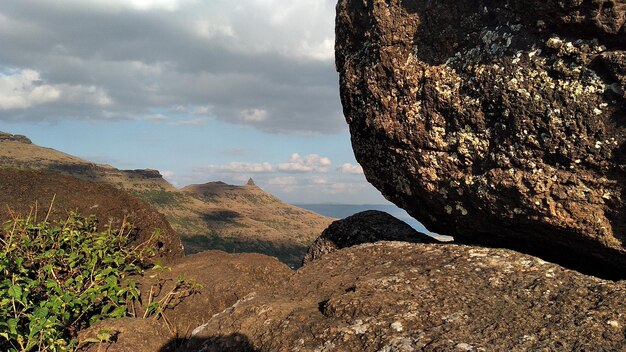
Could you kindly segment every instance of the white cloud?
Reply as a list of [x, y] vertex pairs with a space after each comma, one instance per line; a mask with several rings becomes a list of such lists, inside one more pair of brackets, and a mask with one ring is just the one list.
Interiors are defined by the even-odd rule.
[[41, 84], [39, 73], [33, 70], [22, 70], [21, 72], [11, 75], [0, 76], [0, 110], [23, 109], [36, 105], [52, 102], [58, 100], [61, 96], [61, 92], [59, 89], [49, 85]]
[[289, 177], [278, 177], [270, 178], [267, 182], [268, 184], [273, 185], [294, 185], [298, 184], [296, 178], [292, 176], [287, 176]]
[[290, 52], [294, 54], [299, 57], [317, 60], [320, 61], [326, 61], [333, 60], [335, 55], [334, 48], [334, 38], [325, 38], [319, 41], [312, 41], [314, 42], [303, 40]]
[[[196, 0], [65, 0], [65, 2], [73, 5], [91, 9], [108, 9], [109, 11], [122, 8], [143, 11], [163, 10], [168, 11], [175, 11], [187, 4], [190, 4], [196, 2]], [[55, 3], [58, 0], [41, 0], [41, 2]]]
[[169, 124], [173, 126], [197, 126], [206, 124], [209, 120], [205, 117], [202, 117], [198, 118], [190, 119], [186, 119], [170, 122]]
[[246, 122], [261, 122], [267, 119], [268, 115], [268, 111], [261, 109], [246, 109], [241, 111], [239, 115], [242, 120]]
[[168, 117], [162, 114], [146, 114], [137, 119], [139, 120], [152, 121], [167, 121], [168, 119]]
[[112, 105], [113, 101], [102, 89], [94, 86], [73, 85], [62, 84], [53, 86], [61, 90], [61, 101], [82, 104], [86, 104], [99, 107]]
[[126, 3], [134, 8], [138, 10], [149, 10], [158, 9], [172, 11], [176, 10], [186, 1], [174, 0], [124, 0], [119, 2], [123, 3], [122, 4]]
[[189, 111], [188, 107], [183, 105], [173, 105], [175, 106], [171, 106], [169, 110], [173, 112], [182, 113], [188, 113]]
[[205, 106], [196, 106], [193, 112], [194, 115], [207, 115], [211, 113], [213, 109], [213, 107], [209, 105]]
[[363, 170], [361, 166], [362, 165], [356, 164], [356, 165], [348, 163], [346, 163], [342, 165], [336, 170], [342, 173], [349, 174], [363, 174]]
[[277, 186], [279, 188], [284, 192], [292, 192], [295, 190], [298, 183], [295, 177], [273, 177], [275, 178], [271, 178], [265, 182], [269, 185], [273, 186]]
[[[221, 175], [228, 175], [232, 178], [236, 175], [243, 175], [265, 173], [285, 173], [289, 174], [302, 173], [325, 173], [329, 171], [329, 168], [332, 163], [329, 158], [320, 156], [316, 154], [310, 154], [303, 157], [297, 153], [293, 153], [288, 162], [283, 163], [273, 164], [268, 162], [258, 163], [236, 162], [235, 161], [222, 165], [210, 165], [206, 167], [195, 169], [195, 173]], [[289, 179], [289, 177], [277, 178], [283, 180]]]
[[175, 179], [176, 173], [170, 170], [161, 170], [159, 171], [163, 178], [165, 179], [169, 182], [175, 187], [180, 187], [180, 183]]
[[278, 170], [283, 172], [294, 173], [302, 173], [319, 172], [324, 173], [329, 171], [329, 167], [332, 163], [330, 159], [316, 154], [310, 154], [302, 158], [298, 153], [293, 153], [289, 161], [285, 163], [281, 163], [277, 165]]
[[234, 173], [238, 174], [245, 173], [265, 173], [272, 172], [275, 168], [269, 163], [253, 163], [235, 162], [231, 162], [225, 165], [212, 165], [198, 171], [206, 171], [212, 173]]
[[330, 180], [324, 177], [315, 176], [310, 179], [311, 184], [316, 185], [327, 185], [331, 183]]
[[163, 170], [159, 173], [165, 178], [170, 178], [174, 176], [176, 174], [172, 171], [168, 170]]
[[313, 189], [325, 194], [337, 195], [338, 194], [355, 194], [371, 186], [366, 182], [364, 180], [360, 180], [351, 182], [344, 181], [340, 181], [333, 177], [328, 177], [314, 176], [309, 178], [308, 179], [308, 186]]
[[334, 179], [327, 179], [313, 178], [309, 180], [309, 187], [314, 190], [320, 193], [331, 195], [338, 195], [342, 194], [349, 195], [355, 195], [365, 190], [371, 186], [366, 182], [362, 181], [354, 182], [344, 182], [338, 181]]
[[102, 106], [106, 106], [112, 104], [112, 99], [101, 89], [94, 86], [73, 85], [65, 84], [50, 85], [42, 80], [40, 75], [37, 71], [29, 69], [26, 69], [5, 75], [0, 75], [0, 110], [27, 109], [39, 105], [61, 101], [66, 102]]
[[33, 84], [12, 97], [2, 92], [3, 110], [14, 109], [0, 116], [1, 120], [110, 119], [131, 119], [154, 112], [160, 112], [175, 120], [174, 114], [204, 115], [227, 122], [250, 125], [267, 132], [307, 135], [345, 131], [346, 125], [342, 115], [334, 66], [334, 0], [302, 0], [287, 2], [280, 0], [63, 0], [30, 0], [11, 2], [0, 10], [0, 72], [15, 67], [37, 71], [42, 83]]
[[211, 22], [207, 20], [198, 20], [194, 22], [195, 34], [202, 38], [207, 39], [212, 39], [218, 37], [222, 37], [234, 39], [237, 37], [231, 25], [225, 24], [218, 24]]

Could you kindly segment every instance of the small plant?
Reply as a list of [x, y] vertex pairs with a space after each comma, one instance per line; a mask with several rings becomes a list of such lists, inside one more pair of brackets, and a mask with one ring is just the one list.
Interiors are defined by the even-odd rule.
[[66, 220], [52, 223], [45, 221], [38, 223], [31, 218], [22, 219], [18, 218], [4, 224], [0, 237], [0, 351], [70, 351], [76, 348], [76, 332], [102, 320], [133, 315], [133, 302], [138, 301], [140, 294], [134, 282], [127, 279], [130, 275], [142, 273], [145, 260], [148, 256], [147, 246], [131, 246], [129, 236], [132, 228], [125, 223], [118, 229], [97, 230], [97, 222], [94, 217], [84, 218], [71, 213]]
[[173, 327], [165, 314], [166, 309], [172, 309], [183, 301], [185, 298], [197, 293], [204, 287], [193, 280], [186, 279], [184, 275], [180, 274], [171, 288], [159, 300], [155, 299], [155, 296], [160, 294], [167, 281], [160, 277], [159, 271], [172, 270], [167, 266], [155, 265], [152, 270], [157, 273], [150, 276], [151, 280], [156, 278], [156, 283], [152, 284], [148, 296], [148, 301], [143, 316], [144, 320], [151, 317], [155, 319], [163, 319], [170, 332], [173, 335], [177, 335], [177, 331], [174, 331]]

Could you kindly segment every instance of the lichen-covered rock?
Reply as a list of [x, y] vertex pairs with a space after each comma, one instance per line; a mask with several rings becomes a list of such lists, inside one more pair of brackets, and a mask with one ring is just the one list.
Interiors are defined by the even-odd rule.
[[435, 232], [453, 236], [458, 240], [513, 248], [609, 276], [626, 277], [626, 145], [626, 4], [624, 0], [510, 1], [340, 0], [337, 7], [336, 62], [340, 77], [342, 103], [352, 138], [353, 148], [368, 180], [390, 199]]
[[417, 243], [434, 243], [438, 241], [431, 237], [417, 231], [407, 224], [385, 212], [373, 210], [364, 211], [334, 222], [315, 240], [309, 248], [303, 260], [303, 265], [320, 258], [326, 254], [344, 248], [366, 243], [371, 243], [379, 241], [401, 241]]
[[281, 288], [269, 293], [253, 295], [212, 318], [195, 330], [191, 340], [177, 351], [459, 351], [622, 351], [626, 349], [626, 281], [612, 282], [581, 274], [524, 254], [505, 249], [493, 249], [446, 244], [417, 244], [401, 242], [378, 242], [343, 249], [330, 253], [302, 268]]

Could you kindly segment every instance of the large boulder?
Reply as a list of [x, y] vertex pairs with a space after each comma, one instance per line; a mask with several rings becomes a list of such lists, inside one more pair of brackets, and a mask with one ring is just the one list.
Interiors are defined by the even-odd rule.
[[324, 255], [340, 249], [366, 243], [371, 243], [381, 241], [401, 241], [419, 243], [434, 243], [438, 241], [431, 237], [417, 231], [404, 222], [385, 212], [374, 210], [370, 210], [357, 213], [344, 219], [338, 220], [334, 222], [326, 229], [322, 233], [312, 244], [309, 248], [303, 260], [303, 266], [322, 257]]
[[621, 351], [626, 349], [626, 281], [612, 282], [585, 275], [508, 249], [493, 249], [447, 244], [417, 244], [401, 242], [379, 242], [342, 249], [328, 254], [304, 267], [291, 277], [285, 286], [266, 293], [260, 292], [216, 315], [193, 331], [193, 337], [177, 351], [491, 351]]
[[368, 180], [393, 202], [403, 208], [434, 232], [454, 236], [456, 240], [517, 249], [608, 276], [626, 277], [626, 92], [626, 4], [623, 0], [571, 1], [425, 0], [340, 0], [337, 6], [336, 35], [336, 65], [340, 74], [341, 96], [355, 154]]
[[[183, 256], [183, 248], [179, 237], [173, 230], [163, 215], [147, 203], [123, 191], [105, 184], [76, 178], [69, 176], [50, 172], [9, 169], [0, 169], [0, 223], [9, 220], [14, 216], [33, 216], [42, 221], [48, 217], [49, 221], [66, 219], [69, 212], [75, 211], [82, 216], [96, 215], [101, 229], [107, 226], [118, 228], [125, 222], [133, 224], [133, 245], [149, 245], [154, 253], [153, 260], [157, 262], [167, 262]], [[159, 232], [158, 236], [154, 237], [155, 231]]]

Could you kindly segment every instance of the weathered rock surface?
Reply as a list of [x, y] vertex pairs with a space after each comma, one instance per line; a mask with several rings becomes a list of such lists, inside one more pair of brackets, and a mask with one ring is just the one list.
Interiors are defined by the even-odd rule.
[[368, 180], [390, 199], [435, 232], [453, 236], [458, 240], [512, 248], [573, 265], [582, 264], [607, 276], [626, 277], [626, 146], [626, 4], [625, 0], [511, 1], [340, 0], [337, 7], [336, 34], [336, 62], [340, 77], [342, 105], [351, 132], [353, 148]]
[[324, 255], [340, 249], [366, 243], [371, 243], [381, 241], [400, 241], [418, 243], [436, 243], [437, 241], [431, 237], [417, 231], [407, 224], [385, 212], [373, 210], [364, 211], [334, 222], [317, 238], [309, 248], [303, 262], [304, 265], [320, 258]]
[[[168, 330], [167, 326], [161, 322], [153, 319], [139, 319], [126, 317], [116, 320], [111, 320], [103, 322], [83, 331], [79, 332], [78, 338], [80, 345], [79, 351], [86, 352], [154, 352], [156, 351], [167, 352], [171, 351], [176, 347], [168, 345], [172, 339], [172, 335]], [[102, 343], [90, 343], [85, 340], [90, 339], [100, 341], [98, 335], [102, 333], [108, 334], [110, 341], [102, 341]]]
[[142, 294], [142, 304], [137, 311], [145, 311], [148, 304], [148, 296], [152, 290], [152, 301], [159, 301], [173, 290], [178, 278], [183, 277], [188, 282], [200, 284], [198, 293], [181, 299], [172, 310], [166, 313], [167, 319], [178, 336], [183, 337], [188, 336], [194, 328], [209, 320], [212, 316], [251, 294], [272, 288], [281, 287], [293, 273], [289, 267], [275, 258], [264, 255], [251, 253], [239, 254], [230, 254], [220, 251], [207, 251], [187, 256], [172, 263], [170, 270], [150, 270], [137, 282]]
[[[135, 227], [133, 244], [147, 243], [154, 251], [155, 261], [167, 261], [183, 256], [183, 248], [179, 237], [172, 229], [164, 216], [145, 202], [123, 191], [108, 185], [50, 172], [7, 169], [0, 168], [0, 222], [10, 220], [14, 214], [24, 216], [32, 215], [41, 220], [46, 219], [51, 202], [53, 202], [52, 210], [49, 215], [49, 221], [67, 218], [69, 212], [76, 211], [83, 216], [96, 215], [101, 229], [108, 225], [118, 229], [124, 219]], [[157, 238], [153, 238], [153, 234], [157, 229], [161, 233]]]
[[[258, 254], [229, 254], [219, 251], [207, 251], [182, 258], [170, 264], [169, 269], [150, 270], [142, 277], [136, 278], [141, 294], [142, 304], [135, 307], [137, 318], [106, 321], [80, 333], [78, 341], [84, 341], [89, 338], [93, 338], [103, 329], [109, 329], [115, 338], [111, 343], [87, 345], [83, 350], [93, 352], [105, 350], [109, 352], [119, 352], [126, 351], [139, 352], [174, 351], [178, 346], [180, 341], [190, 337], [193, 330], [211, 319], [214, 315], [223, 311], [240, 301], [244, 301], [253, 295], [262, 294], [269, 290], [275, 290], [285, 284], [294, 272], [275, 258]], [[169, 293], [174, 295], [170, 302], [172, 306], [167, 308], [164, 313], [165, 319], [151, 315], [144, 319], [143, 315], [149, 303], [163, 300]], [[185, 288], [178, 289], [174, 287], [182, 276], [186, 282], [201, 285], [193, 295], [185, 295]]]
[[617, 351], [626, 349], [626, 307], [622, 304], [626, 298], [626, 282], [610, 282], [578, 273], [524, 254], [505, 249], [493, 249], [445, 244], [416, 244], [397, 242], [379, 242], [349, 248], [330, 253], [304, 267], [291, 277], [285, 286], [269, 293], [253, 295], [215, 316], [195, 330], [194, 337], [177, 351], [530, 351], [583, 351]]

